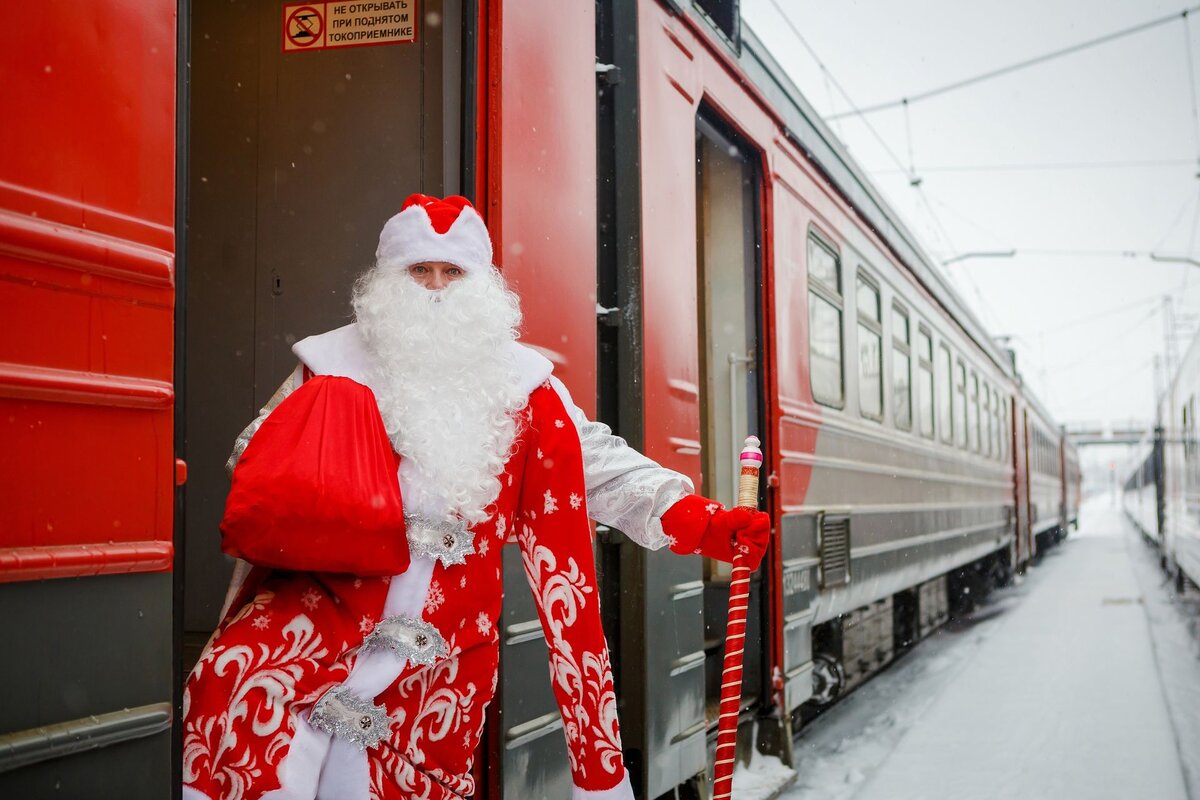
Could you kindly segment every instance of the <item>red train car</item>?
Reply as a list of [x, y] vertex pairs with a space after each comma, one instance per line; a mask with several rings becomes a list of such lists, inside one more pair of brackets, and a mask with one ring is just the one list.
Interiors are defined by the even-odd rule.
[[[231, 567], [217, 547], [231, 441], [294, 366], [291, 343], [347, 321], [350, 282], [370, 261], [378, 228], [408, 192], [471, 195], [492, 229], [498, 262], [524, 301], [527, 340], [547, 355], [582, 407], [662, 463], [691, 476], [706, 494], [732, 501], [736, 451], [747, 431], [762, 436], [769, 464], [762, 498], [775, 519], [775, 546], [754, 581], [747, 654], [743, 754], [753, 746], [790, 760], [793, 727], [933, 629], [971, 588], [998, 580], [1034, 556], [1051, 495], [1057, 520], [1067, 498], [1030, 460], [1036, 431], [1056, 431], [1021, 386], [1011, 362], [943, 281], [910, 234], [726, 0], [565, 3], [546, 0], [394, 0], [408, 27], [374, 46], [341, 47], [322, 28], [330, 3], [309, 4], [319, 20], [297, 27], [294, 3], [98, 0], [83, 7], [55, 0], [13, 10], [21, 35], [5, 53], [0, 98], [10, 113], [0, 134], [0, 399], [6, 444], [0, 493], [0, 624], [9, 648], [0, 670], [0, 794], [79, 796], [161, 797], [179, 784], [179, 684], [216, 622]], [[637, 549], [617, 531], [599, 530], [597, 548], [629, 767], [638, 796], [653, 798], [705, 783], [729, 577], [720, 564]], [[545, 648], [517, 558], [507, 560], [501, 684], [477, 770], [483, 797], [565, 796], [571, 790], [561, 726], [546, 678]]]

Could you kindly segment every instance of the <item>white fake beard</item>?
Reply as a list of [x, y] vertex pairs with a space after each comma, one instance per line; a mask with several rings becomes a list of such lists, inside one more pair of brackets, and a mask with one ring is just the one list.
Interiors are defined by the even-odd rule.
[[405, 507], [434, 518], [458, 516], [470, 523], [482, 522], [501, 489], [500, 477], [511, 453], [517, 432], [516, 415], [528, 400], [521, 388], [511, 346], [522, 318], [517, 297], [507, 289], [498, 271], [466, 276], [435, 292], [421, 286], [403, 270], [381, 265], [365, 273], [354, 288], [353, 301], [358, 327], [376, 364], [371, 382], [390, 441], [402, 458], [399, 472]]

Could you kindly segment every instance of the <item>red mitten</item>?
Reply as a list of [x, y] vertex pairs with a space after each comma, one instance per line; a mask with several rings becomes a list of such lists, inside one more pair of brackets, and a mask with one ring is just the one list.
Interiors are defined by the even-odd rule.
[[395, 575], [406, 571], [410, 560], [397, 472], [399, 457], [394, 453], [371, 389], [344, 377], [317, 376], [296, 389], [271, 413], [256, 432], [236, 466], [221, 528], [223, 551], [259, 566], [295, 571], [339, 572], [365, 576]]
[[753, 570], [759, 565], [766, 551], [770, 534], [770, 516], [763, 512], [742, 508], [727, 510], [715, 501], [696, 495], [688, 495], [670, 507], [662, 518], [663, 531], [671, 539], [670, 550], [680, 554], [699, 554], [725, 562], [732, 563], [736, 548], [746, 553], [748, 566]]

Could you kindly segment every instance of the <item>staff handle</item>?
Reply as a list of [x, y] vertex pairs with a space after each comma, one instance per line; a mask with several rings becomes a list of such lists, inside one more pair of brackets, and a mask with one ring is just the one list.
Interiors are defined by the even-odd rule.
[[[746, 562], [746, 555], [736, 551], [733, 560], [727, 621], [726, 644], [722, 676], [717, 739], [714, 766], [713, 800], [729, 800], [732, 789], [732, 779], [736, 758], [737, 725], [740, 707], [744, 649], [751, 570]], [[737, 507], [757, 510], [759, 478], [763, 458], [758, 437], [748, 436], [740, 458], [740, 472]]]

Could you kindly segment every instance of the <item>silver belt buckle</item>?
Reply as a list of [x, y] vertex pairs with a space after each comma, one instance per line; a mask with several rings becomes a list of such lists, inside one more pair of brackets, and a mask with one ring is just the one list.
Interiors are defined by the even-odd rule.
[[475, 553], [474, 533], [468, 530], [466, 522], [462, 520], [433, 520], [418, 514], [405, 514], [405, 521], [410, 550], [414, 554], [440, 561], [445, 566], [464, 564], [467, 555]]
[[391, 720], [383, 706], [375, 705], [356, 696], [343, 684], [329, 690], [318, 700], [309, 716], [309, 723], [313, 728], [353, 744], [361, 751], [374, 747], [388, 737]]

